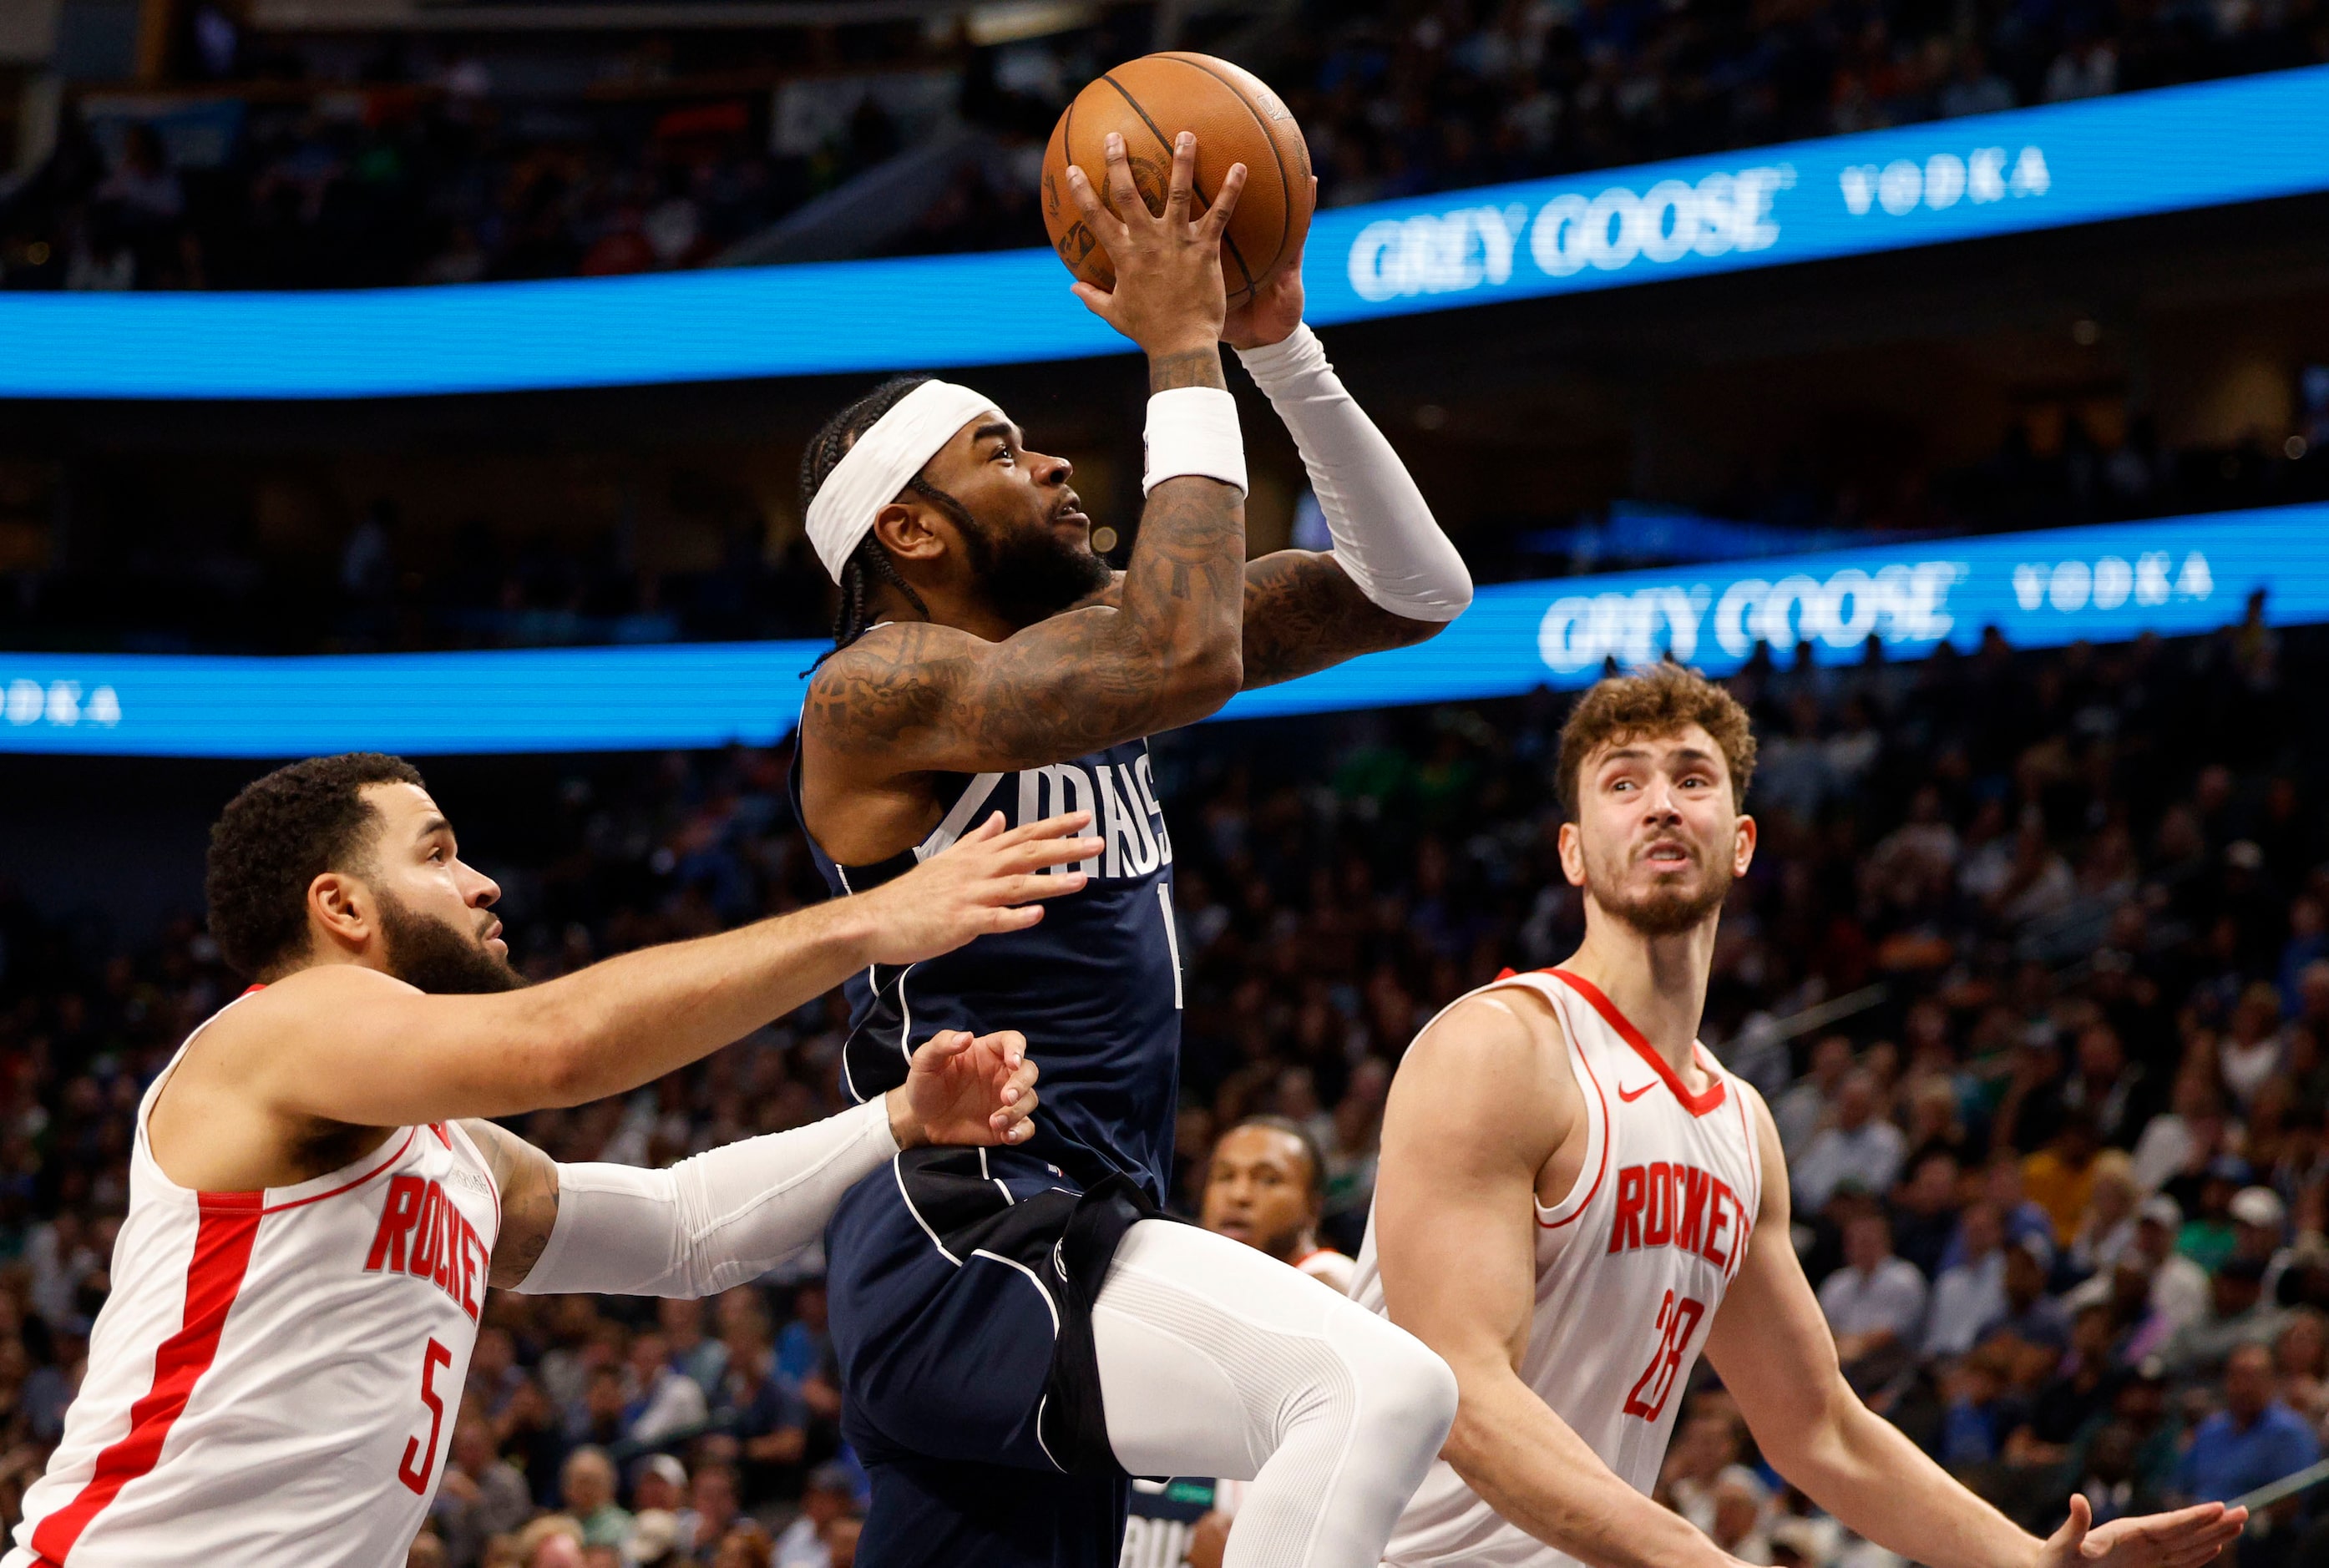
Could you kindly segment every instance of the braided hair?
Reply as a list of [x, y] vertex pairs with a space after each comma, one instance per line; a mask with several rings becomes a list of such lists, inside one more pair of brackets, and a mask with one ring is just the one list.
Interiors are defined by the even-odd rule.
[[[800, 504], [805, 516], [817, 492], [854, 443], [899, 401], [930, 377], [903, 376], [888, 380], [832, 417], [813, 437], [805, 452], [800, 472]], [[929, 615], [925, 602], [901, 577], [877, 537], [869, 530], [846, 559], [839, 577], [840, 597], [833, 629], [836, 651], [848, 646], [870, 629], [865, 603], [877, 582], [895, 587], [924, 619]], [[919, 477], [907, 486], [920, 491]]]

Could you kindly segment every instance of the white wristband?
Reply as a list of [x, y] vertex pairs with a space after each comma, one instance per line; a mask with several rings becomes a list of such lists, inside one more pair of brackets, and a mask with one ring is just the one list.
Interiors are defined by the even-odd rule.
[[1235, 399], [1225, 389], [1196, 387], [1174, 389], [1152, 394], [1147, 406], [1143, 496], [1167, 479], [1190, 475], [1205, 476], [1233, 486], [1242, 494], [1248, 492], [1248, 475]]

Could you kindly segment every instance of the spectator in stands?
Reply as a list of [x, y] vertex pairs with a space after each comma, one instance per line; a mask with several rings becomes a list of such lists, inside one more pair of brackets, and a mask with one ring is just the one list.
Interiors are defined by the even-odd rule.
[[2263, 1264], [2262, 1291], [2267, 1298], [2277, 1300], [2277, 1287], [2291, 1261], [2290, 1251], [2284, 1246], [2286, 1207], [2277, 1193], [2268, 1187], [2249, 1187], [2237, 1191], [2227, 1208], [2235, 1232], [2230, 1258], [2256, 1262]]
[[516, 1530], [533, 1515], [533, 1501], [522, 1473], [495, 1453], [492, 1426], [482, 1406], [466, 1401], [454, 1426], [442, 1479], [431, 1512], [448, 1568], [475, 1568], [484, 1558], [486, 1543], [495, 1535]]
[[2006, 1247], [2002, 1279], [2004, 1307], [1998, 1317], [1980, 1329], [1981, 1335], [2006, 1334], [2024, 1344], [2059, 1353], [2068, 1347], [2070, 1321], [2062, 1303], [2048, 1293], [2048, 1282], [2054, 1264], [2054, 1249], [2044, 1237], [2033, 1235], [2018, 1238]]
[[729, 1466], [716, 1461], [699, 1464], [692, 1479], [687, 1507], [679, 1512], [678, 1542], [693, 1561], [708, 1560], [740, 1517], [736, 1471]]
[[826, 1533], [835, 1522], [854, 1516], [856, 1511], [854, 1481], [846, 1467], [829, 1463], [813, 1471], [803, 1492], [799, 1516], [776, 1538], [772, 1568], [835, 1568]]
[[703, 1390], [693, 1378], [674, 1366], [667, 1341], [657, 1332], [637, 1334], [631, 1341], [628, 1360], [629, 1383], [633, 1392], [622, 1413], [624, 1441], [638, 1448], [655, 1448], [701, 1432], [708, 1422], [709, 1411]]
[[1348, 1294], [1353, 1264], [1350, 1257], [1321, 1244], [1317, 1234], [1325, 1196], [1325, 1160], [1309, 1127], [1279, 1115], [1248, 1118], [1220, 1137], [1209, 1162], [1201, 1217], [1204, 1227], [1253, 1247], [1314, 1277], [1340, 1294]]
[[2042, 1148], [2023, 1160], [2022, 1180], [2029, 1198], [2044, 1210], [2052, 1225], [2054, 1238], [2066, 1245], [2079, 1235], [2098, 1176], [2099, 1139], [2093, 1118], [2083, 1110], [2065, 1109], [2060, 1114], [2054, 1132]]
[[1916, 1343], [1924, 1320], [1928, 1286], [1915, 1266], [1892, 1253], [1890, 1223], [1880, 1211], [1870, 1209], [1847, 1220], [1843, 1234], [1845, 1266], [1830, 1274], [1818, 1289], [1819, 1302], [1836, 1340], [1839, 1356], [1853, 1385], [1866, 1393], [1897, 1372]]
[[1927, 1146], [1911, 1159], [1907, 1178], [1896, 1189], [1892, 1205], [1894, 1247], [1928, 1281], [1937, 1276], [1959, 1225], [1958, 1193], [1963, 1171], [1958, 1157], [1947, 1147]]
[[618, 1547], [628, 1536], [633, 1516], [616, 1501], [617, 1471], [605, 1451], [587, 1445], [576, 1449], [567, 1459], [561, 1471], [561, 1495], [567, 1514], [580, 1526], [580, 1545]]
[[1879, 1117], [1878, 1086], [1873, 1076], [1862, 1067], [1844, 1073], [1836, 1084], [1832, 1123], [1813, 1134], [1790, 1168], [1797, 1204], [1806, 1216], [1819, 1213], [1847, 1177], [1872, 1193], [1889, 1190], [1906, 1154], [1901, 1129]]
[[2232, 1348], [2224, 1363], [2222, 1409], [2201, 1422], [2175, 1473], [2175, 1490], [2187, 1499], [2201, 1501], [2230, 1499], [2310, 1465], [2320, 1458], [2320, 1444], [2310, 1426], [2275, 1396], [2271, 1353], [2264, 1345], [2249, 1343]]
[[1982, 1332], [2006, 1313], [2005, 1263], [2003, 1225], [1996, 1206], [1985, 1201], [1968, 1205], [1963, 1214], [1959, 1231], [1964, 1260], [1944, 1270], [1933, 1284], [1920, 1353], [1928, 1357], [1959, 1356], [1971, 1348]]
[[634, 1466], [630, 1507], [636, 1517], [655, 1512], [675, 1516], [685, 1502], [689, 1479], [684, 1462], [670, 1453], [651, 1453]]
[[699, 1298], [667, 1298], [657, 1303], [658, 1320], [672, 1367], [693, 1381], [707, 1400], [718, 1397], [728, 1364], [728, 1349], [720, 1340], [707, 1337], [703, 1330], [704, 1305]]
[[2209, 1313], [2198, 1321], [2177, 1331], [2164, 1348], [2164, 1358], [2172, 1374], [2210, 1376], [2225, 1365], [2233, 1349], [2244, 1346], [2269, 1347], [2284, 1325], [2287, 1310], [2261, 1293], [2265, 1264], [2253, 1259], [2227, 1261], [2211, 1278]]
[[1839, 1084], [1853, 1067], [1853, 1046], [1848, 1037], [1830, 1034], [1816, 1042], [1810, 1054], [1808, 1071], [1778, 1096], [1772, 1107], [1774, 1121], [1781, 1137], [1783, 1148], [1791, 1163], [1798, 1160], [1816, 1132], [1827, 1123]]

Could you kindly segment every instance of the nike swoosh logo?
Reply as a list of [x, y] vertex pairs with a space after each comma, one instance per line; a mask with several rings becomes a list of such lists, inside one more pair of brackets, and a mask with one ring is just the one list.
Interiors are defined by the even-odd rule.
[[1655, 1080], [1629, 1092], [1622, 1086], [1618, 1092], [1621, 1101], [1632, 1103], [1655, 1087]]

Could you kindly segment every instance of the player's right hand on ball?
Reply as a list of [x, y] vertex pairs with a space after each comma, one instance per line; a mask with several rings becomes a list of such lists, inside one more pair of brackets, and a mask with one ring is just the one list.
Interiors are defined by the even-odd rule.
[[1072, 290], [1084, 304], [1153, 357], [1212, 348], [1220, 339], [1226, 309], [1226, 291], [1221, 266], [1221, 240], [1247, 178], [1244, 164], [1232, 164], [1207, 211], [1191, 219], [1197, 154], [1194, 134], [1183, 132], [1177, 140], [1164, 211], [1153, 215], [1136, 185], [1122, 136], [1111, 132], [1105, 141], [1109, 201], [1104, 203], [1080, 168], [1070, 164], [1066, 177], [1070, 196], [1113, 264], [1117, 280], [1112, 292], [1079, 280]]
[[920, 962], [961, 946], [979, 935], [1023, 929], [1040, 922], [1043, 913], [1038, 901], [1079, 892], [1089, 879], [1082, 871], [1051, 869], [1098, 856], [1105, 841], [1083, 834], [1092, 813], [1077, 811], [1004, 831], [1002, 814], [995, 813], [948, 849], [862, 897], [872, 925], [872, 962], [891, 965]]

